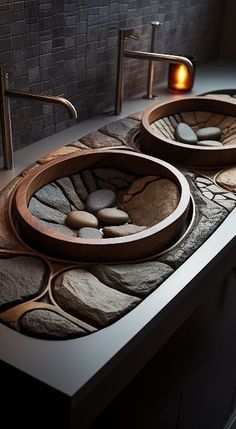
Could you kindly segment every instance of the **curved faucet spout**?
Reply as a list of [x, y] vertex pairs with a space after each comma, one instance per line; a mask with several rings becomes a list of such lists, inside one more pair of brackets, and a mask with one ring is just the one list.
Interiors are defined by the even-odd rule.
[[21, 98], [32, 99], [46, 103], [52, 103], [56, 104], [61, 105], [66, 108], [69, 112], [70, 116], [73, 120], [77, 118], [77, 112], [75, 108], [71, 102], [64, 98], [59, 96], [55, 96], [39, 94], [31, 93], [20, 91], [10, 89], [6, 89], [5, 91], [5, 95], [9, 97], [17, 97]]
[[130, 58], [140, 59], [152, 61], [164, 61], [170, 63], [181, 63], [185, 64], [188, 68], [191, 75], [193, 72], [193, 65], [191, 61], [187, 58], [182, 56], [173, 55], [156, 53], [152, 52], [134, 51], [128, 50], [124, 50], [124, 56]]

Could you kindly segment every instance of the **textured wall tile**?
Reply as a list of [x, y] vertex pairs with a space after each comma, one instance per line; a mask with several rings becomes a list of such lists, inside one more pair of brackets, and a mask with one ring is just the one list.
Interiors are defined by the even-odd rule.
[[[88, 0], [12, 0], [2, 0], [0, 6], [0, 63], [15, 64], [16, 70], [10, 78], [10, 86], [23, 91], [45, 92], [49, 94], [62, 95], [73, 103], [77, 109], [81, 120], [114, 107], [114, 102], [118, 29], [122, 27], [131, 27], [141, 36], [139, 41], [127, 41], [127, 48], [150, 51], [151, 29], [150, 22], [155, 19], [164, 22], [157, 32], [156, 47], [157, 52], [195, 56], [200, 61], [207, 60], [217, 55], [220, 23], [224, 4], [224, 0]], [[11, 103], [14, 144], [15, 149], [38, 140], [75, 123], [69, 119], [68, 113], [65, 109], [28, 100], [12, 99]], [[143, 61], [125, 59], [125, 97], [145, 93], [147, 74], [147, 63]], [[155, 85], [158, 91], [159, 82], [167, 79], [167, 64], [157, 63], [155, 67]]]

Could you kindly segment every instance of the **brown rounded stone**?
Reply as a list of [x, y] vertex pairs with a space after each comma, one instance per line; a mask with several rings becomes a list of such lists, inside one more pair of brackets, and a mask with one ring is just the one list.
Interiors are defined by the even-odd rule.
[[79, 238], [92, 239], [99, 239], [103, 238], [103, 235], [101, 231], [95, 228], [89, 227], [84, 227], [79, 230], [77, 235], [78, 235]]
[[75, 229], [79, 229], [85, 227], [97, 228], [98, 226], [98, 221], [96, 217], [92, 214], [88, 212], [84, 211], [72, 211], [67, 215], [66, 222], [71, 228]]
[[146, 226], [143, 226], [131, 224], [126, 224], [124, 225], [104, 227], [103, 230], [104, 236], [105, 238], [122, 237], [137, 233], [142, 231], [146, 229]]
[[97, 212], [97, 217], [100, 222], [105, 225], [122, 225], [129, 221], [129, 217], [127, 213], [123, 211], [116, 208], [106, 208]]
[[216, 183], [220, 186], [226, 189], [231, 191], [236, 192], [236, 167], [232, 167], [220, 173], [216, 178]]
[[86, 201], [86, 208], [89, 212], [94, 213], [98, 212], [100, 210], [105, 208], [114, 207], [116, 204], [116, 196], [114, 192], [112, 190], [108, 189], [100, 189], [90, 193]]

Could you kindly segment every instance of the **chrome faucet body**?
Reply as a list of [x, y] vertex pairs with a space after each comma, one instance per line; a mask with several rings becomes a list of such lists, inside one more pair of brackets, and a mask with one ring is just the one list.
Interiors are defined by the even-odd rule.
[[71, 118], [76, 119], [77, 117], [77, 113], [75, 107], [66, 99], [62, 97], [56, 96], [47, 95], [31, 93], [9, 89], [8, 86], [8, 72], [5, 66], [0, 65], [0, 72], [1, 76], [0, 85], [0, 92], [1, 114], [2, 138], [3, 152], [4, 164], [4, 168], [11, 171], [14, 167], [13, 158], [12, 129], [11, 124], [11, 118], [9, 98], [12, 97], [23, 98], [35, 100], [46, 103], [51, 103], [61, 105], [66, 108], [69, 112]]
[[124, 88], [124, 58], [131, 58], [145, 60], [152, 61], [162, 61], [170, 63], [181, 63], [185, 64], [188, 68], [191, 74], [193, 73], [193, 64], [188, 58], [181, 56], [165, 54], [161, 54], [152, 52], [134, 51], [125, 49], [125, 44], [126, 40], [130, 38], [137, 39], [137, 37], [132, 30], [120, 30], [119, 33], [118, 49], [117, 64], [117, 76], [116, 87], [115, 110], [115, 114], [120, 115], [122, 108]]

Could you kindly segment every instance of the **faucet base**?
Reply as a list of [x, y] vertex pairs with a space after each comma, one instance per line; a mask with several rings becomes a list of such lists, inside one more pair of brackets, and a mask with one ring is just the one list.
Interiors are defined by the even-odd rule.
[[147, 94], [142, 97], [144, 99], [149, 99], [149, 100], [153, 99], [157, 99], [158, 97], [159, 96], [152, 94], [154, 95], [149, 95]]

